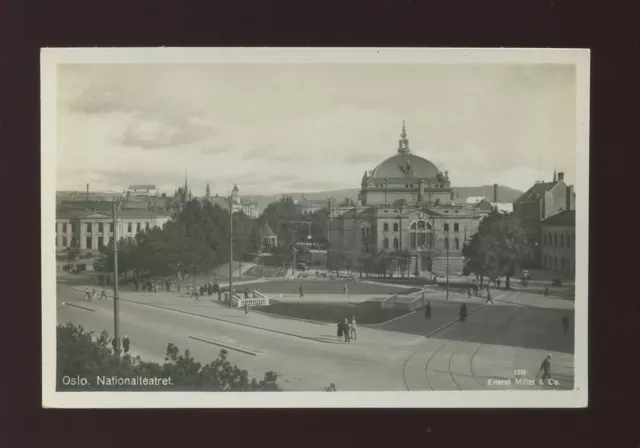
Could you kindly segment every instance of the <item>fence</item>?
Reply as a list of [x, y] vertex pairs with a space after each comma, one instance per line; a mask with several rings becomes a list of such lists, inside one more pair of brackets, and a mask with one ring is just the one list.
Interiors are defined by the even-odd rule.
[[[246, 305], [251, 307], [258, 306], [269, 306], [269, 298], [262, 294], [257, 291], [252, 291], [250, 298], [246, 299], [243, 296], [242, 298], [236, 294], [233, 295], [232, 302], [232, 307], [238, 308], [242, 308]], [[228, 300], [228, 293], [224, 293], [227, 300]]]

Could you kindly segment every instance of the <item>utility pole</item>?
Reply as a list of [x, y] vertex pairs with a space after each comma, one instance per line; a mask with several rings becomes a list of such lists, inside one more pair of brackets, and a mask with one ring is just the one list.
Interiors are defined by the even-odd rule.
[[230, 227], [229, 246], [230, 247], [229, 251], [230, 255], [229, 272], [229, 308], [232, 308], [232, 288], [233, 258], [233, 221], [232, 217], [233, 211], [232, 194], [229, 197], [229, 212], [230, 218], [229, 223]]
[[113, 201], [113, 224], [114, 246], [114, 298], [113, 302], [114, 306], [114, 329], [116, 345], [115, 343], [116, 354], [119, 360], [121, 350], [120, 331], [119, 308], [119, 299], [118, 276], [118, 236], [117, 232], [116, 201]]
[[446, 235], [446, 241], [445, 239], [446, 245], [446, 300], [449, 300], [449, 233], [447, 230]]

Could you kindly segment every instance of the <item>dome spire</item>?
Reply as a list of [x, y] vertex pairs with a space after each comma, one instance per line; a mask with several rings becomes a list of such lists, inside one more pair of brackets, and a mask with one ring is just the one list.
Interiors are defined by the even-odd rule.
[[403, 154], [410, 154], [409, 141], [407, 138], [407, 135], [405, 121], [403, 120], [402, 130], [401, 134], [401, 138], [399, 141], [398, 153]]

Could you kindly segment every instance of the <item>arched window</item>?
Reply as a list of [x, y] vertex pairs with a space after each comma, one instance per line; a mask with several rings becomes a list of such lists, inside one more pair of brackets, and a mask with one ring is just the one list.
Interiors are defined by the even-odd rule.
[[399, 247], [399, 242], [398, 238], [394, 238], [393, 243], [393, 249], [396, 249], [396, 251]]
[[427, 221], [423, 220], [419, 220], [414, 222], [409, 226], [410, 240], [410, 248], [414, 250], [418, 248], [431, 247], [432, 243], [432, 227]]
[[388, 238], [384, 238], [382, 242], [383, 249], [388, 249], [389, 247], [389, 242]]
[[459, 239], [457, 238], [454, 239], [454, 244], [455, 250], [459, 250], [460, 246], [459, 248]]

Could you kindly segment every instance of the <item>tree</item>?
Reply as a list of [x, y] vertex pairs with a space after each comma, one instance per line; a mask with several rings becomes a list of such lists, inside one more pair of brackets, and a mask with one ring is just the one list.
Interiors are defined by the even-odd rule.
[[493, 212], [482, 220], [478, 228], [478, 232], [472, 236], [468, 244], [464, 245], [462, 251], [465, 258], [465, 274], [473, 273], [480, 276], [480, 286], [482, 286], [485, 275], [491, 277], [506, 276], [506, 287], [510, 288], [510, 277], [514, 275], [517, 267], [530, 255], [530, 250], [520, 221], [515, 215]]
[[[125, 355], [119, 359], [113, 352], [108, 333], [104, 331], [98, 336], [91, 332], [84, 331], [83, 327], [69, 324], [57, 326], [57, 390], [78, 390], [77, 386], [66, 384], [62, 378], [94, 378], [98, 377], [139, 378], [160, 378], [171, 379], [171, 385], [141, 386], [141, 390], [172, 390], [195, 391], [201, 390], [214, 391], [280, 391], [277, 381], [277, 375], [273, 372], [267, 372], [261, 381], [249, 378], [248, 372], [231, 363], [227, 358], [227, 351], [222, 349], [217, 359], [208, 364], [204, 365], [194, 359], [187, 350], [181, 355], [177, 346], [168, 343], [164, 364], [143, 361], [139, 356], [135, 357]], [[101, 385], [94, 382], [86, 386], [88, 390], [104, 389], [115, 390], [136, 390], [136, 386]]]
[[327, 268], [330, 270], [335, 270], [338, 275], [339, 271], [345, 267], [345, 257], [343, 252], [338, 250], [328, 251], [327, 258]]

